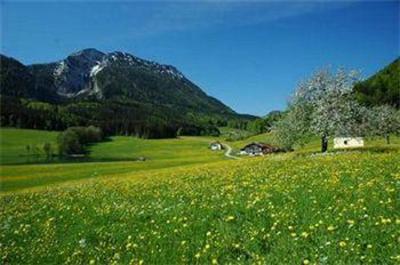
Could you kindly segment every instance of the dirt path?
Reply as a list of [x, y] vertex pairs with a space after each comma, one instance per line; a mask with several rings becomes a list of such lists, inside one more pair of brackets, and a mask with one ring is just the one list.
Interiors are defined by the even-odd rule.
[[229, 158], [236, 159], [240, 159], [240, 158], [231, 154], [232, 152], [232, 147], [227, 144], [224, 143], [223, 146], [225, 147], [226, 151], [224, 155]]

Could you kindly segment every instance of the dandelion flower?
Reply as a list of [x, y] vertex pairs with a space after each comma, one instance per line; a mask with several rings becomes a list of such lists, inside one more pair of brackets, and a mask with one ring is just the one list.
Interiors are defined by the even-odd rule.
[[328, 226], [327, 230], [330, 231], [336, 230], [335, 229], [335, 227], [331, 225], [329, 226]]
[[233, 216], [228, 216], [226, 219], [226, 221], [231, 221], [235, 219], [235, 217]]
[[301, 236], [305, 238], [306, 238], [310, 235], [306, 232], [302, 232]]

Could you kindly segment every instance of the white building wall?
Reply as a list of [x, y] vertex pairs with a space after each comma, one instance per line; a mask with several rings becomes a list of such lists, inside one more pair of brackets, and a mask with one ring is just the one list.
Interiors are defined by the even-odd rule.
[[211, 150], [216, 151], [217, 150], [221, 150], [222, 148], [223, 147], [219, 144], [214, 144], [212, 145], [211, 146]]
[[364, 147], [364, 142], [362, 137], [338, 137], [334, 138], [334, 148], [336, 149], [341, 148], [339, 149], [346, 148]]

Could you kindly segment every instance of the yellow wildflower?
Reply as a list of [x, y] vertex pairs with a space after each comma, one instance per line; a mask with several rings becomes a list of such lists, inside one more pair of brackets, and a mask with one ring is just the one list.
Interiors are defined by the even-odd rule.
[[306, 232], [302, 232], [301, 236], [305, 238], [307, 238], [309, 235], [310, 234]]
[[231, 221], [235, 219], [235, 217], [233, 216], [228, 216], [226, 219], [226, 221]]

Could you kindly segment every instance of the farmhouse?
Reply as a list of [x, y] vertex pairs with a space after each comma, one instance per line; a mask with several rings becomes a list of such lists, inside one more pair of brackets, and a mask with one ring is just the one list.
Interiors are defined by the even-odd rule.
[[335, 138], [334, 139], [334, 148], [336, 149], [351, 148], [362, 147], [364, 146], [364, 142], [362, 137], [337, 137]]
[[267, 144], [255, 142], [252, 143], [247, 145], [241, 149], [240, 154], [243, 155], [257, 156], [266, 154], [276, 152], [279, 150], [277, 147], [272, 146], [268, 144]]
[[217, 140], [216, 142], [212, 142], [210, 145], [210, 148], [212, 151], [216, 151], [224, 149], [223, 145], [219, 142]]

